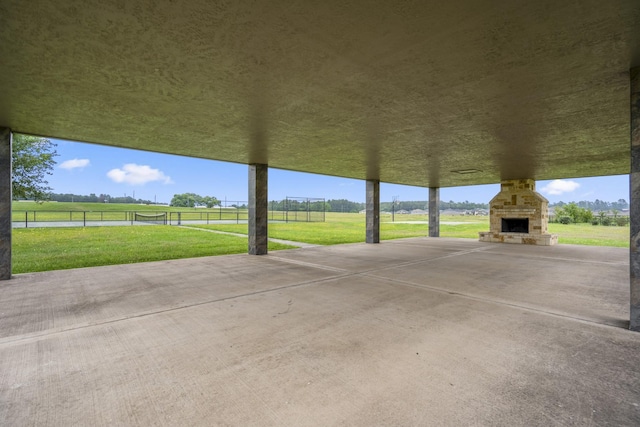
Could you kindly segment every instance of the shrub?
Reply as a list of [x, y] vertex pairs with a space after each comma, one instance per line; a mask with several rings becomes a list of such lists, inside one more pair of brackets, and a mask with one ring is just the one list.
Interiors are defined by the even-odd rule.
[[593, 213], [591, 210], [587, 209], [582, 209], [579, 214], [580, 216], [580, 221], [578, 222], [583, 222], [587, 223], [592, 221], [594, 218]]
[[562, 222], [562, 217], [568, 217], [571, 219], [571, 223], [588, 223], [592, 221], [594, 217], [593, 212], [589, 209], [582, 208], [578, 206], [573, 202], [564, 206], [556, 208], [555, 211], [557, 222], [567, 224], [566, 222]]
[[620, 217], [615, 218], [615, 223], [619, 226], [626, 226], [629, 222], [629, 218], [624, 216]]
[[573, 219], [569, 216], [562, 216], [558, 218], [558, 222], [562, 224], [569, 224], [573, 223]]

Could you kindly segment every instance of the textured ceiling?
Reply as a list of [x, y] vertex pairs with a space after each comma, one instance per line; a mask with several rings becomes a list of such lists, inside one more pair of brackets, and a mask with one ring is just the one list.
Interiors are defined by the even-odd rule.
[[242, 163], [257, 162], [284, 169], [423, 186], [451, 186], [490, 183], [513, 178], [547, 179], [629, 173], [629, 68], [640, 65], [640, 1], [593, 0], [345, 1], [260, 1], [54, 0], [3, 0], [0, 4], [0, 124], [17, 132]]

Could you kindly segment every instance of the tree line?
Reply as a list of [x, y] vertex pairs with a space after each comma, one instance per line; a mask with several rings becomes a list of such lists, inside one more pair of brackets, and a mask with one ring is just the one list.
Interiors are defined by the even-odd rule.
[[[549, 205], [556, 211], [553, 220], [566, 222], [587, 223], [591, 222], [608, 223], [607, 216], [594, 214], [600, 212], [611, 212], [615, 222], [624, 221], [615, 219], [621, 211], [628, 208], [628, 204], [624, 198], [612, 203], [596, 199], [595, 201], [565, 202], [558, 202]], [[308, 209], [314, 211], [357, 213], [365, 209], [366, 204], [361, 202], [355, 202], [345, 199], [330, 199], [326, 201], [313, 201], [307, 202], [289, 199], [290, 200], [273, 200], [269, 202], [269, 209], [275, 211], [304, 211]], [[141, 199], [136, 199], [130, 196], [114, 196], [106, 194], [95, 194], [83, 195], [68, 193], [48, 193], [49, 200], [60, 202], [119, 203], [126, 204], [153, 204], [151, 200]], [[194, 193], [174, 194], [170, 204], [176, 207], [196, 207], [201, 206], [211, 208], [220, 205], [220, 200], [213, 196], [201, 196]], [[393, 202], [380, 202], [380, 209], [387, 212], [404, 210], [409, 211], [417, 209], [428, 210], [428, 201], [397, 201], [394, 206]], [[455, 202], [451, 200], [447, 202], [440, 201], [440, 210], [466, 210], [489, 209], [488, 204], [468, 202]], [[247, 208], [245, 204], [237, 207], [234, 203], [233, 207]]]
[[152, 204], [153, 202], [143, 199], [136, 199], [130, 196], [113, 196], [105, 194], [96, 195], [94, 192], [89, 195], [80, 195], [68, 193], [50, 193], [49, 200], [59, 202], [68, 202], [91, 203], [112, 203], [135, 204]]
[[[128, 203], [152, 204], [150, 200], [138, 199], [128, 196], [120, 197], [103, 194], [84, 195], [53, 193], [46, 179], [47, 174], [51, 176], [57, 154], [55, 150], [56, 145], [48, 139], [20, 134], [14, 134], [12, 148], [12, 195], [14, 199], [25, 199], [38, 201], [51, 200], [63, 202]], [[597, 199], [593, 201], [583, 201], [566, 203], [562, 201], [549, 205], [556, 209], [556, 217], [570, 217], [573, 221], [584, 222], [593, 221], [593, 212], [612, 212], [616, 213], [630, 207], [625, 199], [609, 202]], [[351, 201], [344, 199], [331, 199], [327, 201], [302, 202], [289, 199], [288, 206], [284, 205], [285, 201], [271, 201], [271, 210], [306, 210], [340, 212], [359, 212], [365, 209], [365, 203]], [[220, 205], [220, 201], [214, 196], [201, 196], [194, 193], [174, 194], [171, 202], [171, 206], [187, 207], [205, 206], [209, 208]], [[403, 210], [410, 211], [417, 209], [428, 210], [428, 201], [397, 201], [393, 202], [380, 202], [381, 211]], [[440, 201], [440, 210], [452, 209], [463, 210], [488, 209], [488, 203], [458, 202], [451, 201]]]
[[[590, 223], [594, 225], [602, 225], [609, 226], [611, 225], [624, 226], [629, 224], [629, 216], [619, 216], [619, 210], [614, 208], [610, 210], [600, 210], [596, 215], [591, 209], [580, 206], [572, 201], [570, 204], [554, 205], [554, 215], [550, 218], [551, 222], [555, 222], [564, 224], [579, 223]], [[621, 206], [623, 200], [620, 198], [620, 203], [616, 206]]]
[[330, 203], [322, 200], [305, 201], [290, 199], [285, 199], [281, 200], [273, 200], [269, 202], [269, 209], [273, 211], [303, 211], [324, 212], [331, 211]]
[[561, 201], [556, 203], [550, 204], [550, 207], [563, 207], [569, 204], [574, 204], [578, 207], [585, 209], [588, 209], [592, 211], [609, 211], [616, 210], [620, 211], [629, 207], [628, 202], [624, 199], [620, 199], [615, 202], [608, 202], [597, 199], [594, 201], [583, 201], [566, 203]]
[[171, 200], [170, 205], [176, 207], [204, 207], [211, 208], [220, 205], [220, 201], [216, 197], [210, 196], [201, 196], [197, 194], [193, 193], [184, 193], [180, 194], [175, 194]]

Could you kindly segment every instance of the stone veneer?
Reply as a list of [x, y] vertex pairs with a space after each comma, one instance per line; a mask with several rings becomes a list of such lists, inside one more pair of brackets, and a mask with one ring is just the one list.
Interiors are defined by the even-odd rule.
[[[512, 243], [551, 246], [558, 242], [558, 235], [548, 234], [548, 202], [545, 198], [535, 191], [535, 181], [531, 179], [522, 179], [520, 180], [506, 180], [501, 182], [501, 191], [490, 201], [490, 232], [479, 232], [479, 241], [486, 242]], [[502, 221], [504, 219], [528, 219], [529, 228], [528, 233], [518, 232], [502, 232]]]

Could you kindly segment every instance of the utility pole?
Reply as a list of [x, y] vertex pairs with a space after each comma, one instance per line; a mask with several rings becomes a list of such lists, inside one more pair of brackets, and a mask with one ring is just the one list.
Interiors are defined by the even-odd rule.
[[395, 206], [398, 201], [399, 196], [393, 196], [392, 199], [392, 222], [395, 222]]

